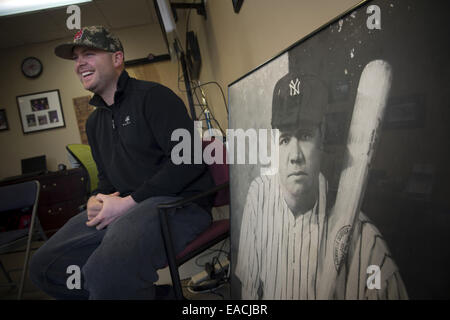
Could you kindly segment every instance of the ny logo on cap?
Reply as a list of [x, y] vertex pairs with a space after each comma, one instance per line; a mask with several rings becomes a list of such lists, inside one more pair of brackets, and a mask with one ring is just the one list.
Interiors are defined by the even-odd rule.
[[298, 78], [296, 78], [294, 83], [294, 80], [291, 80], [289, 84], [290, 92], [290, 96], [300, 95], [300, 89], [299, 87], [301, 82], [300, 81]]
[[79, 30], [76, 34], [75, 33], [74, 40], [78, 40], [81, 39], [81, 38], [83, 34], [83, 29]]

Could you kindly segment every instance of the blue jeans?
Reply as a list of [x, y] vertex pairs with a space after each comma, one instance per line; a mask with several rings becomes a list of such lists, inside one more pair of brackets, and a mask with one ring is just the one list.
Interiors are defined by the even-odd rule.
[[[157, 207], [158, 203], [165, 203], [180, 199], [172, 197], [154, 197], [143, 201], [102, 230], [86, 226], [87, 215], [85, 211], [73, 217], [55, 234], [36, 251], [30, 262], [30, 277], [34, 284], [49, 295], [57, 299], [152, 299], [156, 296], [154, 283], [158, 280], [157, 270], [165, 267], [167, 263]], [[169, 220], [176, 253], [181, 252], [187, 244], [211, 224], [211, 214], [194, 203], [185, 207], [169, 211]], [[81, 289], [68, 289], [66, 282], [71, 273], [67, 273], [67, 268], [71, 265], [79, 266], [81, 270]]]

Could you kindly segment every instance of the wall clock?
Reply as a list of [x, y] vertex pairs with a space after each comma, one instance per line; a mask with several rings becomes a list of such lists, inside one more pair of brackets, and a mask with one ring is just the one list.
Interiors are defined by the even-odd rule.
[[28, 57], [23, 60], [21, 68], [24, 75], [29, 78], [36, 78], [42, 73], [43, 67], [43, 66], [40, 60], [35, 57]]

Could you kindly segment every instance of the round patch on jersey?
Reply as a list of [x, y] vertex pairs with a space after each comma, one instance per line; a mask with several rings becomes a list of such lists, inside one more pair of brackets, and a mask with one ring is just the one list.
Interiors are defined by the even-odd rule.
[[343, 227], [337, 232], [336, 237], [334, 243], [334, 261], [337, 272], [338, 271], [343, 259], [346, 255], [348, 248], [349, 236], [351, 228], [351, 225], [347, 225]]

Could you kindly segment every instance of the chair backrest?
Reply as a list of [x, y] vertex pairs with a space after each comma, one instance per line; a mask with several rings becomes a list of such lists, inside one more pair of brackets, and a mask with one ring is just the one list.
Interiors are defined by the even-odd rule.
[[[215, 151], [221, 149], [222, 153], [223, 154], [219, 155], [220, 163], [215, 162], [207, 166], [213, 178], [214, 182], [216, 186], [229, 182], [229, 168], [227, 162], [227, 151], [225, 145], [219, 140], [213, 138], [209, 141], [203, 140], [202, 143], [203, 151], [208, 145], [212, 150], [211, 155], [215, 158]], [[217, 207], [227, 205], [229, 204], [230, 195], [229, 194], [229, 188], [224, 188], [217, 192], [214, 201], [213, 206]], [[210, 146], [209, 145], [214, 142], [214, 144]]]
[[98, 172], [94, 158], [93, 160], [91, 149], [89, 145], [81, 144], [69, 144], [65, 147], [71, 155], [83, 166], [88, 173], [89, 177], [89, 191], [91, 192], [97, 188], [98, 184]]
[[38, 181], [34, 180], [0, 187], [0, 212], [19, 209], [27, 207], [32, 207], [37, 203], [39, 194], [39, 190], [40, 186]]

